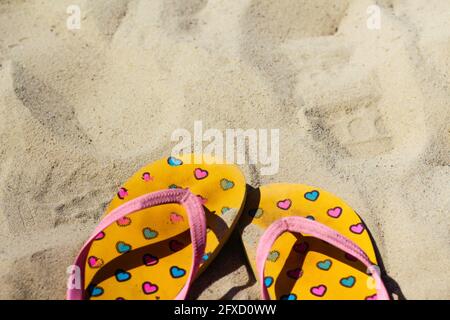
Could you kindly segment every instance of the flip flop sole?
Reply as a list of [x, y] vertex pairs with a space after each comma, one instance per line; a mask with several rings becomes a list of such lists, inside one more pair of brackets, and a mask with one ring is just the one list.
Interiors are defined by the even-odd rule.
[[[145, 209], [129, 215], [105, 229], [92, 244], [86, 262], [86, 288], [90, 294], [90, 299], [173, 299], [183, 287], [190, 270], [192, 261], [192, 249], [187, 214], [180, 204], [166, 204]], [[214, 159], [206, 159], [200, 164], [192, 164], [191, 154], [178, 158], [171, 157], [157, 161], [140, 169], [121, 187], [107, 209], [105, 215], [123, 204], [145, 194], [168, 188], [189, 188], [192, 193], [201, 197], [205, 210], [208, 230], [205, 253], [198, 275], [202, 272], [213, 259], [228, 238], [240, 215], [245, 200], [246, 188], [244, 176], [238, 167], [233, 165], [214, 164]]]
[[[271, 298], [291, 300], [304, 299], [370, 299], [376, 292], [374, 280], [367, 274], [364, 265], [347, 254], [327, 243], [311, 236], [288, 233], [284, 233], [276, 241], [272, 247], [266, 263], [265, 276], [265, 283]], [[259, 240], [265, 229], [281, 217], [300, 216], [317, 221], [334, 229], [354, 242], [364, 250], [373, 263], [377, 264], [376, 256], [370, 236], [365, 226], [356, 212], [343, 201], [327, 191], [314, 187], [296, 184], [274, 184], [264, 186], [257, 190], [249, 192], [246, 207], [240, 222], [239, 227], [246, 252], [253, 269], [256, 275], [256, 250]]]

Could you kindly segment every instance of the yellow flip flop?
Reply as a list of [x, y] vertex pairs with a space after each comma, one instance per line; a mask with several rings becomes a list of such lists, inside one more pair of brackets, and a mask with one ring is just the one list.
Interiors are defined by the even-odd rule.
[[333, 300], [350, 299], [354, 300], [363, 299], [371, 300], [390, 298], [381, 279], [374, 248], [366, 227], [354, 210], [343, 201], [325, 190], [300, 184], [271, 184], [248, 193], [247, 202], [239, 227], [246, 252], [252, 267], [260, 282], [263, 299], [300, 300], [329, 299]]
[[191, 283], [208, 265], [212, 261], [231, 233], [241, 213], [246, 194], [246, 184], [243, 174], [236, 165], [216, 164], [213, 158], [203, 158], [202, 163], [193, 164], [193, 155], [186, 155], [178, 158], [171, 157], [157, 161], [139, 170], [121, 187], [107, 209], [104, 217], [82, 249], [74, 264], [80, 268], [81, 283], [80, 289], [73, 285], [68, 291], [68, 299], [179, 299], [185, 298]]

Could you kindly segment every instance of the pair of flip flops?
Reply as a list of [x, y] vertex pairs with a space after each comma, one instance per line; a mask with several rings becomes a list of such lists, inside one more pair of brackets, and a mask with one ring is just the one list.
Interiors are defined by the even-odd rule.
[[356, 213], [340, 199], [322, 189], [296, 184], [271, 184], [248, 192], [244, 176], [236, 165], [216, 164], [213, 158], [204, 158], [201, 164], [192, 164], [192, 154], [178, 158], [171, 157], [157, 161], [139, 170], [120, 188], [99, 224], [81, 250], [75, 261], [79, 286], [70, 285], [67, 294], [67, 299], [185, 299], [192, 283], [209, 265], [236, 227], [240, 232], [249, 261], [261, 285], [262, 298], [287, 300], [308, 299], [390, 299], [381, 279], [373, 244], [364, 224]]

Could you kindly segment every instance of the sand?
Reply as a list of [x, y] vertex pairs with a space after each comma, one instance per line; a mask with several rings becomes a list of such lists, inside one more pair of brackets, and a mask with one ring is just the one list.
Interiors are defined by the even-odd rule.
[[[122, 182], [141, 166], [169, 154], [175, 143], [169, 139], [177, 128], [192, 130], [195, 120], [202, 120], [204, 128], [280, 129], [280, 168], [276, 175], [260, 175], [260, 164], [242, 164], [249, 184], [255, 187], [272, 182], [298, 182], [322, 187], [340, 196], [353, 206], [367, 224], [377, 244], [387, 276], [388, 285], [396, 298], [417, 299], [450, 299], [450, 27], [450, 2], [440, 0], [392, 0], [376, 1], [381, 9], [381, 29], [368, 29], [366, 9], [375, 1], [287, 0], [215, 0], [120, 0], [34, 1], [13, 0], [0, 2], [0, 242], [0, 299], [63, 299], [65, 295], [66, 270]], [[239, 238], [235, 233], [218, 258], [194, 285], [190, 298], [209, 299], [246, 299], [259, 297], [258, 287], [245, 258]], [[66, 8], [75, 2], [81, 7], [81, 30], [68, 30]]]

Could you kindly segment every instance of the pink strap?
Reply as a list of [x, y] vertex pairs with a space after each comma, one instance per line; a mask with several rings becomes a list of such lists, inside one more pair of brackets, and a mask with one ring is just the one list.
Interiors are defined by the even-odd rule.
[[276, 221], [265, 231], [258, 244], [256, 261], [258, 274], [262, 291], [263, 299], [270, 299], [267, 288], [264, 284], [264, 276], [265, 264], [270, 251], [276, 239], [286, 232], [301, 233], [311, 235], [317, 238], [325, 241], [345, 252], [353, 256], [363, 263], [368, 269], [376, 283], [377, 291], [376, 299], [381, 300], [389, 300], [389, 296], [383, 283], [378, 270], [370, 261], [368, 257], [362, 249], [356, 244], [349, 239], [332, 229], [320, 223], [298, 216], [291, 216], [282, 218]]
[[81, 281], [81, 289], [73, 289], [69, 288], [67, 292], [67, 300], [80, 300], [85, 298], [84, 287], [84, 278], [85, 264], [89, 249], [92, 243], [100, 232], [118, 220], [130, 214], [146, 208], [169, 203], [178, 203], [184, 206], [187, 212], [189, 220], [190, 232], [193, 251], [192, 267], [185, 285], [176, 297], [176, 300], [181, 300], [185, 298], [195, 275], [197, 272], [204, 253], [206, 242], [206, 219], [202, 204], [199, 198], [193, 194], [187, 189], [168, 189], [147, 194], [134, 199], [120, 206], [109, 213], [98, 225], [79, 253], [75, 261], [74, 265], [78, 267], [80, 271]]

